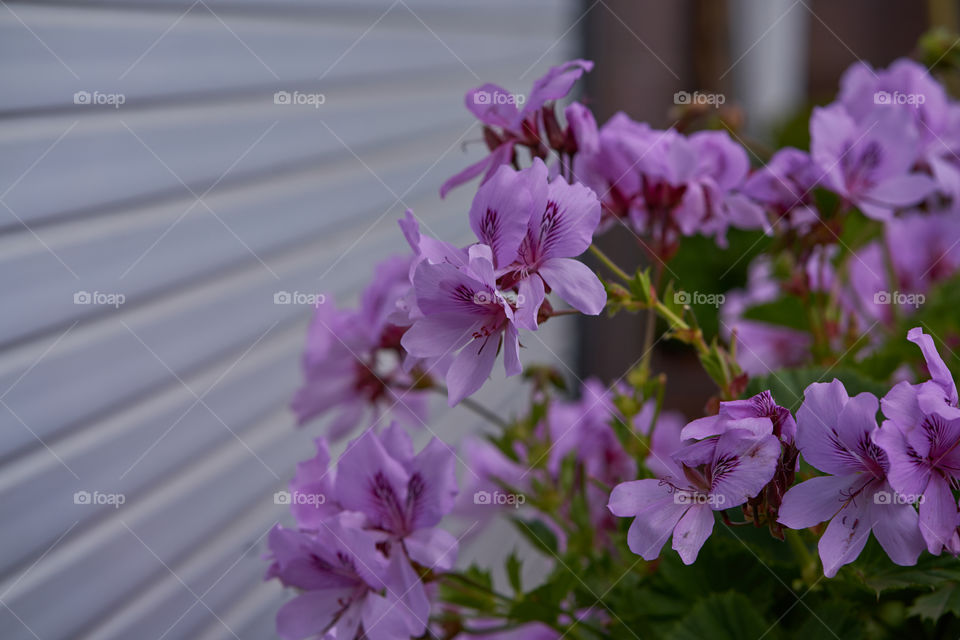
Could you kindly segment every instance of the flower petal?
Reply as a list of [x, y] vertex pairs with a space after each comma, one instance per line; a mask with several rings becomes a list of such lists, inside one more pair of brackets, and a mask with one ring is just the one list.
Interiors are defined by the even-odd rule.
[[847, 507], [832, 519], [818, 545], [825, 576], [830, 578], [834, 577], [841, 566], [849, 563], [857, 558], [867, 542], [871, 529], [869, 506], [866, 500], [858, 500], [849, 502]]
[[715, 519], [713, 512], [708, 505], [698, 504], [690, 507], [676, 525], [673, 534], [672, 546], [679, 554], [684, 564], [689, 565], [695, 561], [700, 549], [712, 532]]
[[285, 640], [299, 640], [318, 634], [333, 622], [335, 614], [342, 608], [340, 601], [348, 599], [351, 595], [351, 589], [326, 589], [306, 592], [283, 605], [277, 614], [276, 622], [278, 635]]
[[456, 559], [458, 551], [458, 539], [447, 531], [437, 528], [420, 529], [404, 539], [404, 544], [412, 560], [426, 567], [438, 569], [444, 571], [451, 569]]
[[798, 484], [789, 489], [784, 496], [779, 511], [778, 522], [792, 529], [801, 529], [814, 526], [836, 516], [844, 507], [850, 496], [857, 492], [871, 478], [866, 474], [855, 474], [846, 476], [819, 476]]
[[506, 165], [502, 165], [495, 172], [490, 180], [480, 187], [472, 203], [469, 214], [470, 226], [480, 242], [491, 247], [496, 268], [503, 268], [515, 261], [521, 243], [526, 234], [531, 214], [531, 194], [527, 187], [525, 176]]
[[475, 338], [460, 351], [454, 359], [447, 372], [446, 381], [448, 389], [448, 404], [452, 407], [459, 403], [462, 399], [477, 391], [490, 375], [496, 358], [499, 340], [496, 336], [487, 336]]
[[545, 281], [557, 295], [576, 309], [588, 315], [598, 315], [606, 305], [606, 293], [601, 283], [594, 272], [584, 264], [576, 260], [568, 258], [554, 258], [546, 261], [539, 266], [538, 271]]
[[[902, 566], [913, 566], [926, 545], [920, 531], [917, 512], [911, 504], [889, 502], [884, 505], [873, 499], [871, 511], [872, 530], [876, 538], [893, 562]], [[892, 492], [892, 488], [888, 483], [884, 483], [879, 490]]]
[[948, 481], [937, 474], [933, 474], [923, 494], [923, 499], [919, 506], [919, 517], [920, 531], [927, 545], [928, 552], [938, 555], [942, 552], [943, 548], [951, 546], [951, 540], [956, 534], [957, 527], [960, 522], [957, 501], [953, 496]]
[[410, 470], [410, 479], [408, 484], [407, 501], [410, 512], [410, 531], [437, 525], [445, 514], [451, 511], [455, 503], [457, 492], [457, 482], [455, 468], [456, 457], [450, 446], [437, 438], [433, 438], [421, 452], [414, 458]]
[[841, 441], [840, 432], [840, 415], [848, 399], [847, 393], [842, 383], [835, 379], [829, 383], [814, 383], [805, 388], [804, 401], [797, 413], [798, 432], [797, 437], [797, 445], [806, 461], [820, 470], [835, 475], [849, 475], [863, 470], [862, 466]]

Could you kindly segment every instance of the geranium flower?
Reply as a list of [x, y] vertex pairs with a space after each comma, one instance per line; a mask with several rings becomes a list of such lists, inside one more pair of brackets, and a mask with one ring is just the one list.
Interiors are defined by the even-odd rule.
[[630, 550], [649, 561], [657, 558], [664, 543], [672, 534], [674, 547], [685, 564], [693, 563], [714, 526], [714, 512], [741, 505], [759, 493], [773, 476], [781, 453], [780, 443], [772, 433], [761, 435], [740, 429], [733, 429], [720, 435], [687, 445], [671, 456], [676, 466], [674, 474], [660, 479], [635, 480], [617, 485], [611, 493], [608, 507], [615, 516], [635, 518], [629, 529], [627, 539]]
[[560, 177], [548, 180], [547, 166], [536, 158], [530, 168], [515, 173], [508, 167], [500, 168], [494, 178], [479, 190], [470, 213], [471, 225], [480, 240], [494, 248], [495, 262], [503, 289], [518, 288], [517, 324], [531, 330], [537, 329], [537, 316], [548, 288], [579, 311], [589, 315], [599, 315], [606, 303], [606, 293], [596, 274], [583, 263], [573, 259], [587, 250], [600, 219], [600, 205], [594, 192], [579, 183], [569, 184]]
[[[452, 511], [457, 493], [455, 470], [455, 455], [448, 445], [435, 438], [417, 455], [413, 454], [412, 443], [407, 433], [395, 424], [378, 437], [370, 429], [351, 443], [339, 460], [334, 485], [338, 503], [345, 509], [361, 513], [366, 517], [365, 527], [385, 533], [390, 541], [401, 544], [410, 559], [428, 567], [451, 568], [457, 552], [457, 540], [448, 532], [436, 528], [443, 516]], [[390, 550], [401, 554], [397, 547]]]
[[429, 613], [429, 603], [416, 575], [399, 553], [388, 560], [377, 549], [377, 536], [360, 528], [358, 514], [344, 513], [328, 520], [312, 535], [276, 526], [267, 538], [272, 560], [266, 579], [278, 578], [284, 585], [300, 589], [302, 593], [284, 605], [277, 614], [277, 633], [286, 640], [297, 640], [329, 633], [346, 640], [361, 637], [373, 640], [402, 640], [420, 635], [425, 631]]
[[593, 68], [593, 62], [577, 59], [553, 67], [542, 77], [535, 82], [529, 96], [523, 99], [494, 84], [489, 83], [468, 91], [465, 97], [466, 106], [484, 125], [484, 137], [490, 151], [489, 155], [447, 180], [441, 187], [440, 194], [443, 198], [452, 188], [469, 181], [483, 173], [485, 183], [501, 165], [510, 163], [513, 158], [515, 146], [522, 145], [531, 148], [535, 155], [546, 156], [541, 137], [542, 119], [541, 110], [550, 103], [567, 96], [578, 79]]
[[805, 400], [798, 412], [798, 446], [805, 460], [817, 469], [833, 475], [812, 478], [788, 490], [780, 508], [779, 522], [793, 529], [809, 528], [829, 519], [830, 523], [817, 545], [826, 577], [834, 577], [840, 566], [850, 563], [858, 557], [872, 532], [892, 560], [899, 565], [914, 565], [923, 547], [916, 512], [910, 501], [895, 492], [888, 479], [890, 463], [886, 454], [872, 441], [877, 431], [876, 417], [878, 402], [875, 396], [864, 392], [850, 399], [842, 383], [836, 379], [830, 383], [813, 383], [805, 391]]
[[894, 211], [919, 203], [936, 189], [936, 184], [929, 176], [911, 171], [919, 156], [919, 140], [916, 126], [902, 110], [886, 110], [880, 107], [869, 117], [858, 123], [839, 103], [828, 107], [815, 109], [810, 122], [811, 156], [823, 174], [822, 183], [860, 208], [867, 216], [881, 220], [890, 219]]
[[378, 285], [380, 289], [366, 297], [363, 310], [338, 310], [331, 300], [318, 305], [308, 331], [307, 342], [302, 358], [304, 383], [294, 396], [291, 406], [300, 426], [331, 411], [335, 415], [327, 427], [327, 435], [334, 440], [342, 437], [371, 414], [376, 422], [387, 412], [410, 425], [419, 426], [426, 420], [427, 404], [425, 391], [411, 390], [412, 378], [400, 367], [400, 337], [403, 331], [388, 322], [387, 310], [391, 308], [384, 296], [395, 296], [404, 288]]
[[908, 331], [908, 339], [921, 347], [932, 379], [917, 385], [901, 381], [882, 399], [883, 414], [887, 417], [873, 439], [890, 459], [889, 480], [894, 489], [903, 494], [923, 497], [919, 504], [920, 531], [931, 553], [938, 554], [945, 548], [953, 554], [960, 554], [960, 539], [957, 532], [960, 515], [951, 487], [960, 481], [960, 411], [957, 407], [958, 400], [957, 389], [949, 370], [937, 352], [931, 338], [918, 327]]
[[412, 356], [429, 358], [459, 351], [447, 370], [446, 381], [449, 392], [448, 400], [451, 407], [480, 388], [492, 369], [502, 343], [507, 376], [521, 373], [518, 332], [514, 322], [514, 309], [497, 288], [493, 265], [493, 253], [487, 245], [475, 245], [469, 248], [469, 263], [461, 268], [449, 263], [432, 264], [423, 261], [417, 266], [414, 276], [414, 289], [418, 308], [423, 316], [417, 319], [402, 337], [401, 344]]

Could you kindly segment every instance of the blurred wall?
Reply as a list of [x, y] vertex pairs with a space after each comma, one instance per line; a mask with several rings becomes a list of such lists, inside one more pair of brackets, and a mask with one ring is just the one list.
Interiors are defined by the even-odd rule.
[[[78, 3], [5, 2], [0, 11], [0, 442], [0, 639], [273, 638], [274, 613], [288, 595], [263, 581], [263, 536], [289, 509], [273, 502], [273, 492], [285, 486], [297, 461], [311, 457], [322, 422], [297, 432], [286, 404], [299, 383], [299, 359], [311, 306], [292, 294], [321, 294], [328, 303], [351, 304], [380, 258], [407, 248], [395, 222], [409, 205], [427, 233], [464, 244], [470, 237], [466, 215], [475, 183], [439, 201], [438, 185], [481, 155], [480, 128], [463, 106], [463, 92], [490, 79], [522, 93], [548, 67], [580, 50], [574, 9], [566, 0], [492, 1], [468, 6], [454, 0], [157, 0], [150, 2], [104, 0]], [[559, 319], [525, 342], [525, 360], [546, 359], [572, 372], [570, 326]], [[439, 397], [420, 441], [436, 432], [453, 441], [478, 422], [462, 408], [448, 411]], [[481, 397], [505, 415], [525, 399], [499, 369]], [[87, 504], [83, 493], [124, 496], [120, 507]]]

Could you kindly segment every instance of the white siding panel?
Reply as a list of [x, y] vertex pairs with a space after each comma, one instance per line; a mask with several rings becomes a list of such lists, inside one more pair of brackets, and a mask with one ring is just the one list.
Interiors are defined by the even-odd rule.
[[[272, 303], [276, 291], [320, 292], [342, 304], [353, 303], [378, 260], [406, 247], [395, 223], [410, 205], [430, 235], [467, 243], [469, 186], [440, 201], [436, 192], [442, 181], [479, 157], [479, 128], [463, 107], [462, 92], [488, 79], [523, 92], [544, 69], [577, 51], [574, 4], [565, 0], [458, 2], [454, 0], [357, 0], [353, 1], [261, 0], [93, 0], [74, 2], [8, 2], [0, 13], [0, 380], [0, 635], [12, 639], [273, 638], [273, 614], [288, 594], [263, 580], [263, 534], [289, 514], [271, 498], [307, 456], [323, 423], [296, 430], [287, 403], [299, 383], [299, 357], [311, 309]], [[559, 319], [526, 342], [524, 359], [572, 361], [572, 321]], [[452, 443], [478, 425], [473, 415], [436, 397], [423, 441], [436, 432]], [[519, 409], [525, 398], [499, 369], [481, 396], [505, 414]], [[73, 504], [78, 490], [122, 493], [127, 501], [118, 509]], [[74, 91], [121, 92], [127, 101], [118, 109], [73, 103]], [[273, 104], [274, 91], [323, 92], [325, 102], [317, 108]], [[73, 304], [78, 290], [124, 294], [120, 308]]]

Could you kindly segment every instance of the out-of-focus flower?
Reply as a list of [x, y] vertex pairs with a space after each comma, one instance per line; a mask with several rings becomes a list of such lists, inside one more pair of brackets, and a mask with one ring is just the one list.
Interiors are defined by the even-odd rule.
[[744, 183], [743, 193], [772, 211], [777, 221], [783, 220], [790, 228], [800, 231], [808, 230], [818, 219], [813, 193], [822, 175], [807, 153], [794, 148], [787, 147], [777, 151], [765, 166], [751, 174]]
[[397, 640], [423, 634], [429, 614], [429, 603], [412, 570], [399, 553], [387, 560], [377, 549], [377, 535], [359, 528], [358, 514], [347, 512], [326, 520], [313, 535], [276, 526], [267, 539], [272, 561], [266, 577], [279, 579], [284, 585], [300, 589], [301, 593], [281, 608], [277, 615], [277, 632], [284, 640], [297, 640], [333, 632], [336, 638], [353, 639], [361, 633], [372, 640]]
[[484, 124], [484, 139], [490, 151], [489, 155], [447, 180], [441, 188], [440, 194], [442, 198], [453, 188], [470, 180], [484, 173], [483, 183], [487, 181], [499, 167], [512, 161], [515, 147], [519, 145], [529, 148], [534, 156], [544, 158], [546, 154], [543, 111], [552, 109], [551, 103], [567, 96], [578, 79], [593, 68], [593, 63], [585, 60], [573, 60], [552, 68], [542, 77], [535, 82], [529, 96], [524, 99], [509, 92], [497, 85], [489, 83], [469, 91], [465, 97], [466, 107]]
[[876, 415], [879, 403], [874, 395], [864, 392], [850, 399], [841, 381], [835, 380], [830, 383], [814, 383], [805, 390], [805, 400], [798, 412], [798, 445], [805, 460], [818, 469], [831, 475], [812, 478], [790, 489], [784, 497], [779, 516], [779, 522], [793, 529], [809, 528], [829, 519], [830, 523], [818, 544], [825, 575], [832, 578], [841, 566], [856, 560], [872, 532], [892, 560], [899, 565], [914, 565], [923, 547], [916, 513], [912, 504], [896, 494], [887, 477], [890, 466], [887, 455], [872, 440], [877, 430]]
[[891, 219], [894, 211], [918, 204], [936, 189], [936, 184], [929, 176], [913, 170], [920, 152], [918, 131], [908, 114], [900, 110], [888, 110], [879, 105], [872, 114], [858, 122], [839, 103], [823, 108], [816, 108], [810, 122], [811, 156], [823, 174], [822, 183], [860, 208], [867, 216], [881, 220]]
[[[448, 445], [435, 438], [418, 454], [414, 455], [410, 438], [399, 426], [393, 425], [379, 437], [369, 430], [352, 442], [339, 460], [335, 482], [335, 492], [338, 502], [343, 508], [365, 514], [367, 527], [387, 534], [390, 540], [399, 543], [412, 560], [428, 567], [451, 569], [457, 552], [457, 540], [446, 531], [436, 528], [443, 516], [452, 511], [457, 493], [455, 470], [455, 455]], [[399, 545], [390, 552], [401, 553]]]
[[[425, 392], [411, 388], [414, 379], [401, 368], [400, 338], [404, 330], [389, 323], [390, 299], [406, 291], [402, 286], [377, 284], [364, 299], [364, 305], [360, 311], [336, 309], [332, 301], [317, 306], [313, 320], [308, 331], [307, 342], [302, 358], [305, 384], [295, 393], [291, 406], [301, 425], [329, 412], [336, 414], [327, 428], [327, 434], [334, 439], [342, 437], [372, 413], [377, 422], [386, 411], [410, 425], [423, 425], [427, 410]], [[400, 266], [398, 262], [388, 267], [396, 271]]]
[[668, 247], [681, 235], [713, 234], [722, 245], [728, 227], [769, 230], [769, 224], [761, 206], [742, 193], [749, 168], [747, 153], [724, 132], [706, 131], [685, 136], [674, 130], [656, 131], [644, 124], [634, 122], [619, 112], [599, 130], [597, 145], [591, 144], [579, 152], [575, 166], [575, 176], [600, 194], [607, 216], [629, 219], [637, 233], [654, 238], [665, 247], [656, 248], [662, 253], [669, 253]]
[[744, 371], [755, 376], [765, 375], [782, 368], [802, 364], [809, 358], [812, 337], [804, 331], [744, 317], [748, 308], [777, 300], [781, 293], [780, 287], [773, 277], [773, 266], [768, 258], [760, 257], [749, 265], [747, 288], [728, 292], [724, 304], [720, 310], [721, 332], [727, 339], [736, 344], [737, 362]]

